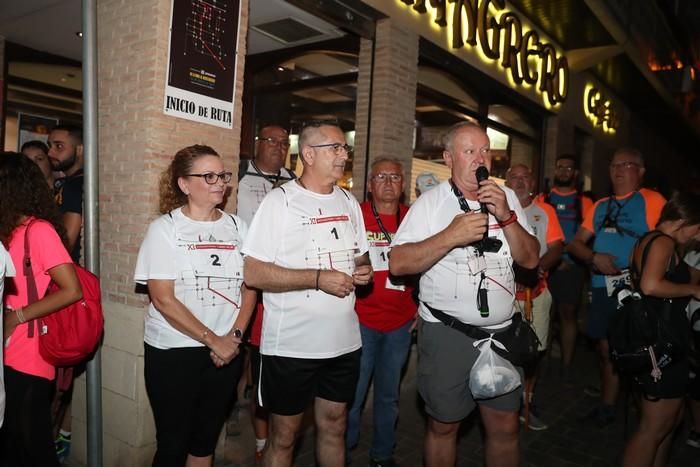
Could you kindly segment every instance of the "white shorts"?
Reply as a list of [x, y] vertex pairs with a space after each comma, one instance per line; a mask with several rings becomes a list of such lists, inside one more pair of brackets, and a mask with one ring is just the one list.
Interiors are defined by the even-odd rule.
[[[533, 318], [531, 323], [540, 342], [539, 351], [547, 350], [549, 336], [550, 320], [550, 310], [552, 302], [552, 296], [548, 288], [545, 288], [538, 296], [533, 299], [532, 314]], [[525, 301], [518, 300], [518, 311], [524, 313]]]

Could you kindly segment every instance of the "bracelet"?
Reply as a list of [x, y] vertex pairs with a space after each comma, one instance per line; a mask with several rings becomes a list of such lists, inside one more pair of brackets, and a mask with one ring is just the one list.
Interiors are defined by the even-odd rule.
[[319, 289], [319, 281], [320, 277], [321, 269], [317, 269], [316, 273], [315, 290], [318, 291]]
[[205, 344], [206, 344], [206, 340], [209, 335], [209, 331], [210, 330], [206, 329], [202, 332], [201, 337], [201, 342]]
[[517, 215], [514, 210], [510, 210], [510, 215], [506, 220], [502, 221], [498, 221], [498, 223], [500, 227], [504, 227], [513, 223], [517, 221]]
[[19, 323], [22, 324], [26, 322], [26, 320], [23, 314], [23, 308], [21, 307], [17, 309], [16, 308], [15, 312], [17, 316]]

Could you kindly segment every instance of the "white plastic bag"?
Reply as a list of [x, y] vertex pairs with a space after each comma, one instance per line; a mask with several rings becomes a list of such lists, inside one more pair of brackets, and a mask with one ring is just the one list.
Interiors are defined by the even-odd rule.
[[510, 392], [516, 389], [522, 384], [520, 375], [514, 366], [508, 361], [496, 353], [492, 348], [492, 344], [497, 346], [505, 350], [505, 347], [491, 335], [490, 337], [475, 341], [473, 345], [480, 350], [480, 354], [477, 358], [470, 372], [469, 387], [474, 399], [488, 399], [500, 396]]

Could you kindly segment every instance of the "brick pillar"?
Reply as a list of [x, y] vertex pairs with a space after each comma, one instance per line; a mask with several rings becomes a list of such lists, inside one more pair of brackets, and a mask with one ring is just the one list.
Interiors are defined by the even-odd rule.
[[[402, 160], [409, 180], [411, 171], [413, 152], [413, 137], [415, 122], [415, 110], [419, 35], [401, 29], [388, 18], [377, 22], [376, 29], [373, 77], [370, 71], [372, 60], [372, 42], [362, 39], [360, 48], [357, 101], [356, 106], [356, 133], [355, 146], [357, 150], [353, 164], [354, 195], [362, 200], [365, 188], [364, 183], [366, 153], [369, 152], [369, 163], [379, 158], [390, 157]], [[370, 86], [372, 86], [371, 104], [369, 93]], [[371, 123], [369, 127], [369, 144], [368, 141], [368, 119]], [[407, 192], [413, 189], [406, 183]]]
[[543, 141], [544, 149], [544, 159], [541, 171], [543, 175], [543, 179], [549, 180], [549, 187], [551, 188], [553, 181], [555, 164], [556, 158], [559, 153], [558, 142], [559, 124], [560, 120], [558, 116], [551, 116], [546, 118]]
[[[177, 150], [196, 143], [209, 145], [222, 155], [227, 169], [235, 173], [239, 155], [244, 59], [248, 19], [248, 0], [242, 0], [242, 10], [233, 129], [229, 130], [166, 116], [162, 112], [166, 76], [171, 0], [101, 0], [98, 5], [99, 161], [100, 193], [100, 246], [105, 332], [102, 360], [104, 466], [150, 466], [155, 446], [155, 433], [151, 410], [145, 391], [143, 372], [143, 345], [144, 315], [148, 301], [144, 294], [135, 294], [133, 276], [137, 253], [148, 223], [157, 216], [159, 176]], [[85, 385], [83, 379], [77, 383], [73, 407], [74, 460], [78, 464], [86, 464]], [[233, 195], [226, 207], [233, 212], [236, 191], [233, 185]]]
[[0, 150], [4, 150], [5, 145], [6, 117], [4, 110], [6, 106], [7, 92], [7, 71], [5, 68], [5, 40], [4, 36], [0, 35]]

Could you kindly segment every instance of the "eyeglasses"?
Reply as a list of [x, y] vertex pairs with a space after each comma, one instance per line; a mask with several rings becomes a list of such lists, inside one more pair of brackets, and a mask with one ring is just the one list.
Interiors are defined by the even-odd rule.
[[623, 161], [625, 162], [612, 163], [610, 164], [610, 168], [614, 170], [620, 168], [628, 169], [641, 167], [642, 166], [638, 163], [630, 161]]
[[388, 181], [392, 183], [399, 183], [403, 178], [402, 174], [396, 173], [380, 173], [373, 176], [372, 179], [378, 183], [384, 183]]
[[267, 138], [259, 137], [258, 136], [257, 141], [261, 141], [271, 146], [278, 146], [284, 148], [288, 148], [290, 145], [290, 141], [287, 139], [282, 140], [271, 137], [265, 137]]
[[206, 172], [208, 173], [196, 174], [188, 174], [187, 176], [199, 177], [204, 179], [206, 183], [212, 185], [217, 183], [220, 178], [226, 185], [230, 182], [232, 178], [232, 172], [220, 172], [222, 173]]
[[555, 170], [560, 171], [568, 172], [572, 172], [576, 169], [573, 167], [557, 166], [556, 165]]
[[346, 152], [349, 156], [353, 151], [353, 147], [346, 144], [334, 143], [326, 143], [328, 144], [310, 145], [308, 147], [315, 148], [331, 148], [336, 156], [340, 155], [342, 151]]

